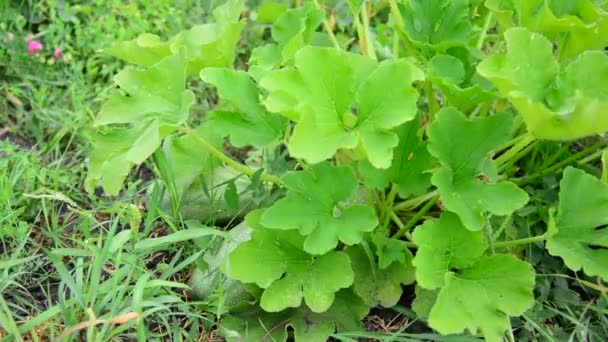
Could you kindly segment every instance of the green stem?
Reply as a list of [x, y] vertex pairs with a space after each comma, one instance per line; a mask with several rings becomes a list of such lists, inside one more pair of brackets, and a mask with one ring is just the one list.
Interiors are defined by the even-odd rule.
[[600, 142], [584, 149], [581, 151], [557, 163], [552, 166], [545, 169], [537, 173], [527, 177], [521, 178], [529, 181], [529, 180], [537, 178], [555, 171], [559, 169], [580, 159], [579, 163], [584, 160], [590, 157], [596, 158], [602, 155], [597, 151], [590, 155], [586, 155], [591, 151], [596, 150], [608, 144], [608, 141], [600, 141]]
[[602, 156], [606, 151], [606, 149], [603, 149], [598, 151], [582, 159], [577, 163], [581, 164], [585, 164], [590, 162], [598, 158], [602, 157]]
[[[253, 176], [256, 171], [234, 160], [215, 147], [197, 134], [189, 128], [184, 126], [182, 129], [184, 133], [192, 137], [197, 144], [204, 148], [212, 155], [238, 171], [249, 176]], [[281, 184], [282, 183], [279, 177], [272, 175], [263, 173], [260, 178], [265, 181], [277, 184]]]
[[413, 242], [400, 240], [400, 242], [406, 246], [408, 248], [418, 248], [417, 244], [416, 244]]
[[542, 234], [542, 235], [525, 238], [516, 240], [498, 242], [494, 242], [493, 246], [495, 249], [504, 248], [509, 248], [520, 245], [529, 244], [546, 240], [547, 238], [546, 234]]
[[434, 92], [432, 82], [429, 78], [425, 82], [425, 92], [427, 96], [429, 109], [429, 120], [427, 121], [431, 122], [433, 119], [436, 113], [439, 111], [440, 107]]
[[384, 228], [382, 229], [387, 229], [390, 222], [391, 214], [392, 212], [393, 214], [393, 206], [397, 193], [397, 187], [394, 183], [391, 187], [389, 194], [386, 201], [383, 204], [383, 218], [384, 218], [382, 227]]
[[[433, 206], [436, 202], [439, 196], [435, 196], [424, 205], [403, 227], [399, 227], [399, 231], [392, 236], [397, 239], [401, 237], [407, 233]], [[391, 214], [397, 215], [393, 213]]]
[[488, 11], [481, 34], [477, 42], [476, 46], [478, 50], [481, 50], [486, 39], [488, 30], [493, 18], [493, 13], [492, 11]]
[[438, 195], [438, 190], [434, 190], [426, 194], [399, 203], [395, 205], [393, 209], [396, 211], [402, 211], [414, 209], [423, 203], [434, 197]]
[[372, 39], [370, 26], [369, 19], [369, 14], [367, 8], [367, 3], [363, 3], [360, 13], [362, 18], [363, 24], [364, 35], [365, 35], [366, 50], [369, 56], [375, 60], [377, 60], [377, 58], [374, 43]]
[[[341, 50], [341, 47], [327, 19], [327, 18], [324, 17], [323, 22], [324, 29], [328, 35], [334, 46], [337, 50]], [[318, 0], [313, 0], [316, 9], [318, 9], [323, 10], [321, 6], [318, 2]]]
[[[496, 163], [499, 167], [509, 161], [516, 156], [529, 145], [535, 141], [536, 139], [532, 134], [528, 133], [524, 133], [521, 139], [516, 143], [508, 150], [496, 159]], [[521, 156], [518, 157], [521, 158]]]
[[361, 23], [359, 14], [361, 10], [351, 7], [351, 12], [353, 17], [353, 21], [357, 34], [359, 45], [361, 52], [362, 55], [368, 55], [367, 47], [366, 36], [363, 26]]

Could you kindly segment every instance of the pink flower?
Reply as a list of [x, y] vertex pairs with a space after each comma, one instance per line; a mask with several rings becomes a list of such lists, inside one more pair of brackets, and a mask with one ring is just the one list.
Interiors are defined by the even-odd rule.
[[54, 51], [53, 57], [56, 62], [61, 56], [62, 54], [62, 49], [60, 48], [56, 48]]
[[30, 42], [32, 40], [32, 36], [33, 35], [29, 34], [25, 36], [24, 39], [25, 42]]
[[28, 43], [28, 54], [32, 55], [36, 53], [37, 51], [42, 49], [43, 47], [43, 46], [40, 42], [33, 40]]

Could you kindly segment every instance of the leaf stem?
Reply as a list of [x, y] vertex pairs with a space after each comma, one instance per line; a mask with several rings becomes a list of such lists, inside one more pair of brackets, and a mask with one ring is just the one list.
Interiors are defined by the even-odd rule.
[[386, 200], [383, 204], [383, 222], [382, 227], [383, 229], [387, 229], [390, 221], [391, 215], [393, 213], [393, 209], [394, 201], [396, 197], [397, 193], [397, 186], [393, 183], [390, 190], [389, 194]]
[[423, 203], [439, 194], [438, 190], [434, 190], [426, 194], [407, 200], [399, 203], [394, 206], [394, 211], [402, 211], [414, 209]]
[[[332, 42], [332, 43], [337, 50], [341, 50], [341, 47], [327, 19], [325, 15], [324, 14], [323, 25], [325, 30], [329, 37]], [[319, 3], [318, 0], [313, 0], [313, 2], [316, 8], [322, 10], [325, 14], [325, 12]]]
[[[211, 154], [215, 157], [219, 159], [226, 164], [232, 167], [238, 171], [251, 177], [256, 173], [256, 171], [234, 160], [208, 142], [204, 139], [198, 135], [187, 126], [183, 126], [182, 131], [188, 135], [193, 138], [196, 143], [207, 150]], [[262, 180], [277, 184], [282, 184], [282, 183], [279, 177], [265, 173], [263, 173], [260, 177]]]
[[364, 35], [365, 35], [366, 50], [369, 56], [375, 60], [377, 60], [377, 57], [375, 49], [374, 42], [371, 36], [371, 32], [369, 20], [369, 15], [367, 7], [367, 3], [364, 3], [361, 8], [360, 13], [362, 18], [363, 24]]
[[524, 155], [517, 155], [529, 145], [536, 141], [536, 139], [533, 135], [529, 133], [525, 133], [517, 142], [501, 155], [496, 159], [496, 163], [499, 168], [506, 163], [510, 161], [516, 157], [520, 158]]
[[493, 11], [489, 10], [487, 15], [479, 38], [476, 46], [478, 50], [481, 50], [486, 39], [488, 30], [493, 18]]
[[429, 116], [429, 120], [427, 121], [431, 122], [433, 119], [435, 115], [439, 110], [440, 107], [437, 98], [433, 89], [433, 85], [431, 80], [427, 79], [424, 84], [425, 94], [426, 92], [428, 102]]
[[546, 233], [541, 235], [525, 238], [514, 240], [508, 241], [494, 242], [492, 246], [496, 249], [503, 248], [508, 248], [516, 246], [525, 244], [529, 244], [543, 241], [547, 239], [547, 235]]
[[[433, 206], [436, 202], [439, 196], [435, 196], [429, 200], [403, 227], [399, 227], [399, 231], [393, 235], [393, 238], [399, 238], [406, 234]], [[396, 216], [395, 212], [391, 213]]]

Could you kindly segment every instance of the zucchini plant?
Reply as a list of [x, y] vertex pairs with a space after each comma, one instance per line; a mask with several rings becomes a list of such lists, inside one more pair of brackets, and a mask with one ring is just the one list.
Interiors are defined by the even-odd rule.
[[[220, 325], [228, 340], [270, 340], [323, 341], [336, 332], [356, 331], [372, 306], [393, 307], [403, 295], [403, 285], [415, 285], [414, 312], [440, 334], [470, 333], [497, 342], [511, 329], [510, 318], [521, 315], [534, 306], [535, 269], [521, 254], [521, 247], [531, 244], [560, 259], [572, 270], [608, 281], [608, 176], [587, 165], [600, 159], [606, 164], [606, 140], [601, 136], [608, 128], [608, 57], [603, 50], [608, 36], [608, 15], [602, 2], [587, 0], [564, 2], [537, 0], [396, 0], [380, 1], [346, 0], [340, 13], [321, 1], [297, 1], [293, 8], [271, 1], [247, 7], [240, 0], [230, 0], [216, 8], [206, 24], [191, 28], [166, 41], [146, 33], [134, 40], [117, 44], [104, 51], [131, 64], [113, 78], [118, 88], [104, 102], [95, 120], [95, 130], [86, 186], [90, 191], [100, 185], [107, 194], [117, 194], [131, 169], [151, 157], [163, 175], [175, 220], [188, 201], [197, 201], [187, 193], [221, 170], [231, 176], [224, 176], [219, 201], [245, 214], [243, 219], [250, 236], [233, 245], [221, 261], [221, 271], [249, 293], [247, 306], [224, 310]], [[514, 228], [514, 216], [526, 215], [535, 199], [535, 180], [551, 172], [560, 175], [558, 199], [542, 205], [543, 229], [526, 233]], [[565, 159], [555, 155], [531, 158], [543, 143], [569, 147], [572, 141], [584, 142], [584, 148]], [[244, 28], [253, 32], [269, 30], [270, 34], [249, 44], [243, 58], [239, 51]], [[239, 201], [239, 195], [272, 189], [278, 195], [266, 201]], [[227, 144], [257, 157], [238, 160], [228, 153]], [[250, 178], [250, 185], [235, 186], [238, 177]], [[196, 79], [205, 89], [189, 87]]]

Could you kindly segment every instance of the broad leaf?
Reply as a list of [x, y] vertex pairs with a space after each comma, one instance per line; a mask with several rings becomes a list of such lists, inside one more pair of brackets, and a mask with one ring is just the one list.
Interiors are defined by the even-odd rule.
[[436, 301], [439, 290], [430, 290], [423, 288], [419, 286], [415, 286], [415, 297], [412, 303], [412, 309], [416, 314], [417, 316], [426, 320], [429, 316], [430, 312]]
[[243, 71], [221, 68], [206, 68], [201, 71], [200, 75], [202, 79], [216, 87], [220, 98], [228, 102], [235, 110], [225, 110], [221, 109], [212, 111], [209, 117], [209, 123], [219, 132], [230, 135], [232, 144], [237, 147], [248, 145], [259, 147], [264, 147], [276, 142], [282, 135], [285, 120], [276, 114], [268, 113], [260, 103], [258, 90], [252, 79]]
[[587, 50], [603, 50], [608, 43], [608, 13], [597, 8], [591, 0], [564, 1], [558, 0], [547, 1], [543, 0], [513, 0], [518, 16], [520, 26], [526, 27], [533, 31], [539, 32], [557, 42], [558, 53], [561, 59], [571, 58]]
[[116, 57], [130, 63], [146, 67], [154, 65], [164, 58], [172, 54], [169, 43], [161, 41], [159, 36], [147, 33], [143, 33], [134, 40], [117, 43], [109, 47], [102, 50], [103, 53]]
[[534, 297], [533, 292], [535, 281], [535, 274], [531, 265], [518, 259], [511, 255], [498, 255], [483, 257], [469, 267], [457, 273], [449, 272], [445, 274], [445, 285], [440, 290], [435, 304], [429, 313], [429, 325], [442, 334], [461, 333], [466, 329], [474, 334], [479, 330], [487, 341], [494, 342], [502, 341], [503, 334], [510, 327], [509, 316], [519, 316], [534, 305]]
[[404, 0], [400, 8], [405, 24], [405, 29], [410, 39], [416, 43], [429, 46], [440, 49], [444, 49], [451, 46], [460, 45], [465, 45], [468, 41], [472, 26], [469, 16], [468, 0], [437, 0], [433, 1], [421, 0]]
[[226, 270], [230, 277], [246, 283], [254, 283], [265, 289], [261, 297], [260, 305], [265, 311], [276, 312], [287, 308], [300, 306], [303, 298], [308, 307], [315, 312], [324, 312], [333, 304], [335, 294], [338, 290], [348, 287], [353, 283], [354, 276], [348, 255], [343, 252], [332, 251], [320, 256], [312, 257], [302, 249], [303, 238], [295, 231], [281, 231], [266, 229], [259, 225], [260, 211], [254, 211], [247, 216], [248, 222], [253, 229], [251, 240], [241, 244], [230, 254]]
[[442, 202], [447, 209], [457, 214], [466, 228], [470, 230], [480, 230], [485, 223], [485, 214], [489, 212], [496, 215], [507, 215], [522, 207], [528, 200], [528, 194], [509, 181], [496, 181], [496, 165], [491, 159], [491, 151], [506, 142], [510, 135], [512, 124], [511, 116], [504, 114], [498, 114], [484, 118], [469, 119], [455, 109], [450, 107], [440, 110], [434, 122], [429, 125], [427, 132], [429, 139], [428, 151], [439, 160], [444, 167], [437, 170], [432, 177], [431, 182], [438, 188]]
[[415, 118], [417, 93], [410, 83], [423, 77], [422, 72], [405, 59], [389, 60], [379, 63], [357, 54], [344, 52], [331, 48], [305, 47], [295, 55], [295, 67], [272, 72], [261, 80], [261, 85], [270, 91], [267, 105], [270, 110], [280, 113], [297, 122], [289, 144], [290, 155], [301, 158], [310, 163], [317, 163], [332, 157], [341, 148], [352, 149], [360, 145], [362, 151], [373, 166], [380, 168], [389, 168], [393, 156], [392, 149], [398, 145], [398, 137], [391, 129]]
[[429, 61], [428, 68], [428, 78], [432, 80], [434, 85], [438, 87], [447, 99], [447, 104], [456, 107], [465, 112], [482, 103], [495, 99], [497, 96], [493, 93], [483, 88], [479, 81], [481, 81], [480, 77], [476, 74], [470, 76], [466, 74], [464, 65], [462, 61], [454, 56], [443, 54], [437, 54]]
[[261, 218], [261, 223], [267, 228], [287, 230], [292, 229], [298, 229], [300, 233], [306, 237], [304, 241], [304, 251], [313, 254], [323, 254], [335, 248], [340, 241], [348, 245], [352, 245], [360, 242], [365, 232], [372, 231], [378, 224], [374, 211], [371, 207], [360, 205], [352, 205], [346, 208], [339, 206], [340, 202], [347, 200], [358, 187], [356, 176], [350, 167], [332, 167], [329, 163], [326, 162], [312, 166], [309, 170], [288, 172], [281, 178], [288, 191], [287, 196], [277, 202], [265, 211]]
[[202, 68], [209, 67], [231, 67], [236, 54], [236, 47], [245, 23], [238, 21], [242, 5], [242, 0], [230, 0], [216, 8], [213, 12], [215, 23], [202, 24], [181, 32], [165, 43], [158, 36], [150, 34], [143, 34], [131, 41], [121, 42], [103, 50], [107, 54], [141, 66], [151, 66], [161, 61], [164, 57], [174, 54], [180, 54], [183, 49], [185, 52], [188, 75], [197, 75]]
[[361, 161], [359, 164], [359, 170], [364, 178], [365, 182], [367, 186], [379, 189], [384, 189], [388, 187], [390, 183], [394, 183], [397, 187], [399, 195], [403, 198], [413, 195], [422, 195], [430, 186], [431, 173], [425, 172], [431, 169], [432, 164], [431, 157], [427, 150], [426, 145], [419, 136], [418, 132], [420, 127], [420, 115], [417, 115], [416, 119], [406, 123], [393, 130], [399, 136], [399, 144], [393, 149], [393, 160], [389, 169], [379, 169], [375, 168], [367, 161]]
[[314, 342], [327, 340], [329, 336], [337, 332], [355, 331], [361, 329], [361, 321], [370, 310], [351, 290], [341, 290], [336, 295], [336, 299], [332, 305], [326, 312], [320, 313], [311, 312], [308, 308], [289, 309], [278, 313], [268, 313], [253, 309], [247, 312], [235, 314], [223, 319], [220, 325], [228, 342], [269, 341], [283, 342], [287, 340], [289, 327], [294, 330], [295, 338], [298, 342]]
[[461, 269], [470, 265], [482, 255], [486, 248], [482, 232], [471, 232], [463, 226], [457, 215], [449, 212], [443, 212], [439, 219], [430, 219], [415, 229], [412, 236], [418, 247], [413, 263], [416, 269], [416, 280], [418, 285], [426, 289], [436, 289], [443, 286], [445, 279], [444, 275], [449, 271], [455, 268]]
[[165, 58], [159, 63], [145, 70], [141, 70], [129, 67], [118, 73], [114, 78], [115, 82], [126, 94], [116, 91], [112, 93], [108, 99], [102, 106], [99, 113], [95, 119], [95, 125], [122, 124], [126, 123], [139, 124], [143, 121], [156, 119], [162, 125], [176, 126], [183, 123], [188, 117], [190, 107], [194, 102], [194, 94], [189, 90], [185, 90], [186, 76], [185, 64], [183, 56], [175, 55]]
[[383, 270], [387, 268], [394, 263], [407, 264], [412, 257], [411, 253], [405, 246], [401, 240], [387, 237], [384, 233], [380, 232], [372, 233], [372, 241], [375, 247], [376, 253], [378, 257], [378, 267]]
[[98, 132], [93, 135], [93, 144], [94, 148], [89, 157], [89, 162], [87, 176], [85, 182], [85, 186], [89, 192], [93, 192], [97, 185], [101, 185], [106, 193], [110, 195], [117, 195], [119, 192], [126, 177], [133, 166], [143, 163], [156, 149], [160, 147], [161, 141], [159, 134], [159, 125], [157, 120], [150, 120], [140, 125], [129, 128], [112, 128], [107, 132]]
[[372, 261], [360, 245], [349, 247], [345, 250], [350, 258], [353, 269], [355, 273], [354, 282], [354, 292], [361, 297], [367, 305], [373, 307], [380, 305], [387, 307], [392, 307], [398, 302], [402, 295], [402, 284], [411, 284], [414, 280], [414, 269], [411, 263], [411, 254], [407, 251], [407, 259], [403, 262], [394, 262], [385, 269], [380, 269], [372, 258]]
[[281, 47], [282, 62], [290, 61], [298, 50], [310, 43], [317, 28], [323, 21], [325, 14], [323, 10], [319, 9], [315, 9], [311, 3], [306, 3], [301, 7], [285, 11], [274, 23], [272, 30], [272, 37]]
[[585, 273], [591, 276], [599, 276], [608, 281], [608, 227], [608, 185], [596, 178], [578, 169], [567, 167], [560, 184], [559, 203], [559, 211], [556, 220], [557, 233], [547, 238], [546, 247], [550, 254], [561, 257], [570, 269], [577, 271], [582, 268]]
[[[114, 195], [119, 192], [121, 185], [132, 166], [143, 162], [161, 145], [161, 140], [175, 130], [176, 126], [184, 123], [188, 116], [190, 107], [194, 101], [194, 94], [185, 88], [185, 70], [184, 59], [180, 54], [164, 58], [159, 64], [145, 70], [127, 68], [115, 76], [115, 81], [125, 93], [114, 91], [102, 106], [95, 122], [96, 126], [113, 125], [106, 131], [97, 133], [93, 139], [94, 149], [91, 155], [88, 174], [85, 183], [88, 190], [92, 191], [100, 179], [106, 193]], [[129, 124], [130, 128], [115, 126], [115, 124]]]
[[[195, 138], [189, 135], [184, 135], [179, 137], [171, 136], [166, 139], [163, 144], [163, 151], [167, 157], [178, 193], [181, 194], [190, 186], [197, 176], [204, 172], [210, 172], [216, 167], [220, 165], [219, 161], [208, 153], [201, 150], [201, 147], [195, 142]], [[222, 140], [220, 136], [213, 126], [204, 123], [192, 131], [197, 135], [209, 142], [217, 148], [220, 148]]]
[[[539, 138], [557, 140], [570, 140], [608, 131], [608, 118], [605, 114], [608, 108], [608, 86], [605, 81], [608, 76], [608, 56], [598, 51], [588, 51], [583, 53], [560, 72], [560, 67], [553, 57], [551, 42], [542, 36], [522, 28], [514, 28], [506, 32], [507, 51], [505, 55], [490, 56], [477, 67], [481, 75], [491, 80], [504, 95], [508, 98], [524, 117], [528, 130]], [[527, 63], [520, 63], [523, 59]]]

